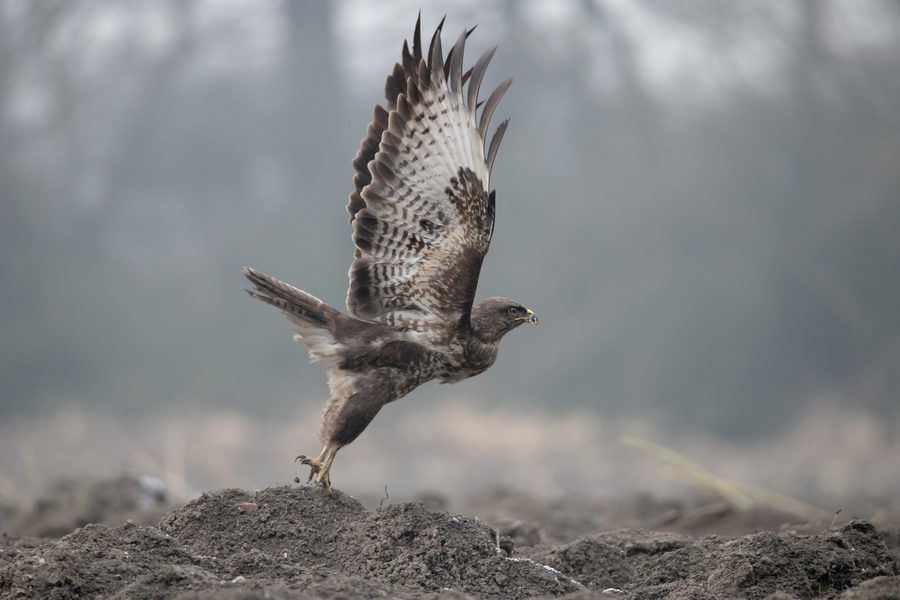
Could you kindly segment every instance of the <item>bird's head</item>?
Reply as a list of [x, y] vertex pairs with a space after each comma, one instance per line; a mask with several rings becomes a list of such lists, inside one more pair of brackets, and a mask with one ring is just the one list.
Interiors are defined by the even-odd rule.
[[485, 343], [497, 342], [508, 332], [522, 324], [527, 323], [538, 325], [538, 319], [533, 312], [514, 300], [502, 297], [491, 297], [473, 307], [471, 314], [471, 322], [475, 335]]

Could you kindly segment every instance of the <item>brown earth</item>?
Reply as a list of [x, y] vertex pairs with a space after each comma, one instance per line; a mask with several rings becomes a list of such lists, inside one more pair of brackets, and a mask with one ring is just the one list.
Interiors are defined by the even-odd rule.
[[615, 500], [544, 500], [500, 489], [452, 503], [434, 494], [413, 503], [364, 499], [371, 508], [336, 490], [333, 495], [308, 487], [275, 487], [256, 492], [229, 489], [210, 492], [170, 512], [162, 492], [152, 479], [125, 476], [111, 481], [60, 484], [28, 510], [15, 512], [0, 522], [0, 598], [13, 598], [346, 599], [355, 598], [614, 598], [643, 599], [784, 598], [900, 599], [900, 536], [896, 521], [883, 519], [875, 524], [852, 518], [830, 529], [830, 522], [809, 521], [768, 508], [737, 509], [710, 497], [662, 501], [644, 495]]

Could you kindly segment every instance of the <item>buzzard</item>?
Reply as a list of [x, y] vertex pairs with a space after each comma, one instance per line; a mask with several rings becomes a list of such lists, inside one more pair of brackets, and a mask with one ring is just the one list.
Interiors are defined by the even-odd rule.
[[402, 397], [425, 382], [436, 379], [451, 384], [484, 372], [495, 362], [501, 337], [521, 324], [539, 322], [531, 310], [509, 298], [493, 297], [473, 306], [480, 270], [492, 237], [495, 215], [495, 192], [490, 189], [490, 173], [509, 119], [502, 121], [485, 149], [488, 125], [495, 108], [511, 82], [511, 77], [498, 86], [483, 105], [478, 100], [479, 86], [496, 47], [484, 53], [470, 70], [463, 72], [464, 43], [472, 30], [463, 32], [444, 60], [441, 44], [442, 21], [432, 37], [427, 57], [423, 56], [420, 32], [421, 15], [415, 26], [412, 51], [404, 41], [401, 63], [396, 64], [385, 85], [386, 107], [378, 106], [353, 164], [356, 172], [348, 206], [355, 247], [347, 299], [348, 316], [304, 291], [248, 267], [243, 272], [256, 288], [248, 294], [281, 310], [286, 315], [298, 341], [304, 343], [313, 361], [326, 363], [331, 395], [325, 406], [320, 435], [325, 447], [317, 458], [301, 455], [296, 459], [311, 467], [309, 479], [331, 491], [330, 470], [338, 450], [356, 440], [384, 405]]

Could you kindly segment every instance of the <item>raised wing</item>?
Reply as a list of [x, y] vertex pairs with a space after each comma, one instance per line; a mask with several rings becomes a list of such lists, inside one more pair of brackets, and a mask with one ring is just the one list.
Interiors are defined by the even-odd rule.
[[494, 192], [489, 191], [490, 172], [508, 120], [500, 124], [485, 154], [486, 133], [492, 113], [512, 80], [506, 80], [491, 94], [477, 120], [478, 92], [484, 72], [496, 48], [487, 51], [465, 75], [462, 70], [465, 41], [470, 31], [461, 35], [444, 62], [440, 39], [443, 20], [432, 38], [427, 59], [422, 54], [419, 19], [416, 24], [412, 54], [404, 41], [401, 63], [396, 64], [386, 83], [387, 109], [376, 105], [374, 119], [353, 163], [357, 171], [348, 207], [356, 251], [351, 269], [347, 305], [351, 314], [362, 319], [378, 321], [392, 328], [421, 331], [467, 326], [483, 259], [488, 250], [495, 216]]

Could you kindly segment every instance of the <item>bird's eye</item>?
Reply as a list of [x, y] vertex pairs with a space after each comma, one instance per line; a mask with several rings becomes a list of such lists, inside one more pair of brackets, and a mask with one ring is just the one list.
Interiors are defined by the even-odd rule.
[[513, 316], [515, 316], [518, 312], [518, 308], [516, 307], [509, 307], [508, 309], [508, 313]]

